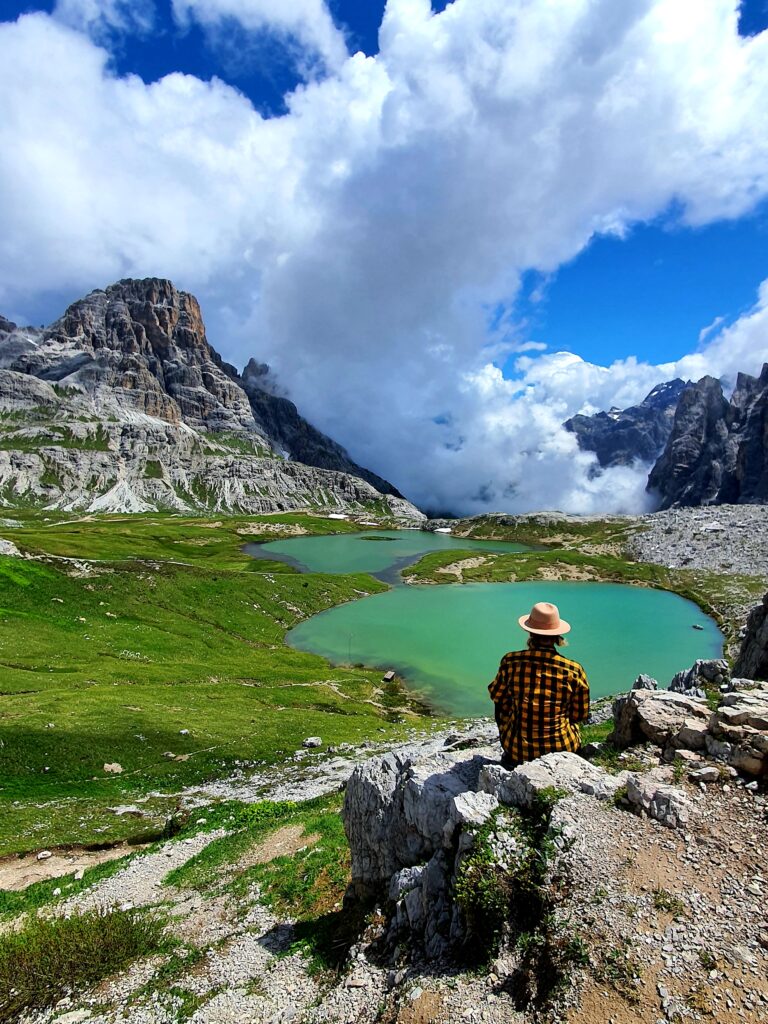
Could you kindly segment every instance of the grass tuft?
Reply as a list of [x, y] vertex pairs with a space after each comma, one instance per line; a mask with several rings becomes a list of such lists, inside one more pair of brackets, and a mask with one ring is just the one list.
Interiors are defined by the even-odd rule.
[[92, 911], [70, 917], [32, 918], [20, 929], [0, 936], [0, 1022], [14, 1022], [26, 1010], [51, 1006], [66, 994], [81, 987], [93, 985], [125, 967], [136, 958], [149, 955], [162, 947], [163, 923], [158, 918], [136, 911], [116, 911], [106, 912]]

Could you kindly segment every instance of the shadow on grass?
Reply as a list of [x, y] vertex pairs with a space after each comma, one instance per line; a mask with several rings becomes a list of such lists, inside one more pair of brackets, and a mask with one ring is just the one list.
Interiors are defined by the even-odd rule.
[[355, 903], [338, 910], [297, 921], [291, 925], [277, 923], [258, 941], [274, 954], [285, 955], [301, 951], [308, 957], [312, 971], [340, 971], [346, 963], [351, 947], [358, 942], [370, 919], [372, 904]]

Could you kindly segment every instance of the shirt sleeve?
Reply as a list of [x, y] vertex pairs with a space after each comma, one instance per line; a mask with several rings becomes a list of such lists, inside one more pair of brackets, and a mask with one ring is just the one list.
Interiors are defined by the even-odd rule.
[[494, 703], [498, 703], [502, 701], [507, 687], [506, 669], [504, 660], [502, 660], [494, 680], [490, 683], [488, 688], [491, 699]]
[[590, 697], [589, 685], [583, 669], [579, 666], [578, 670], [575, 674], [572, 684], [572, 688], [569, 713], [569, 718], [572, 723], [579, 723], [585, 721], [589, 715]]

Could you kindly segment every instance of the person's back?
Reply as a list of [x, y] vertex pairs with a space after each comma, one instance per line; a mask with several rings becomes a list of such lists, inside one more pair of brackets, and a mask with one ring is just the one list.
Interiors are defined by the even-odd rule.
[[500, 741], [505, 753], [505, 760], [509, 765], [529, 761], [546, 753], [559, 750], [576, 751], [582, 745], [578, 723], [586, 719], [589, 712], [589, 686], [583, 669], [579, 663], [565, 657], [557, 651], [556, 644], [564, 642], [562, 635], [570, 630], [570, 625], [560, 618], [557, 607], [545, 602], [534, 606], [529, 616], [520, 616], [520, 625], [529, 632], [528, 648], [524, 650], [510, 652], [502, 658], [497, 675], [489, 687], [490, 695], [495, 705]]

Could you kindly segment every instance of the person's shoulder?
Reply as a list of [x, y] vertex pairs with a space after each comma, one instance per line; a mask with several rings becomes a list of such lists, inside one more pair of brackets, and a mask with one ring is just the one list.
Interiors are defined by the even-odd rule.
[[526, 650], [514, 650], [506, 653], [502, 658], [502, 664], [506, 663], [509, 664], [520, 660], [530, 653]]
[[583, 667], [580, 663], [572, 659], [566, 657], [558, 652], [556, 652], [556, 657], [560, 663], [575, 673], [580, 674], [585, 674]]

